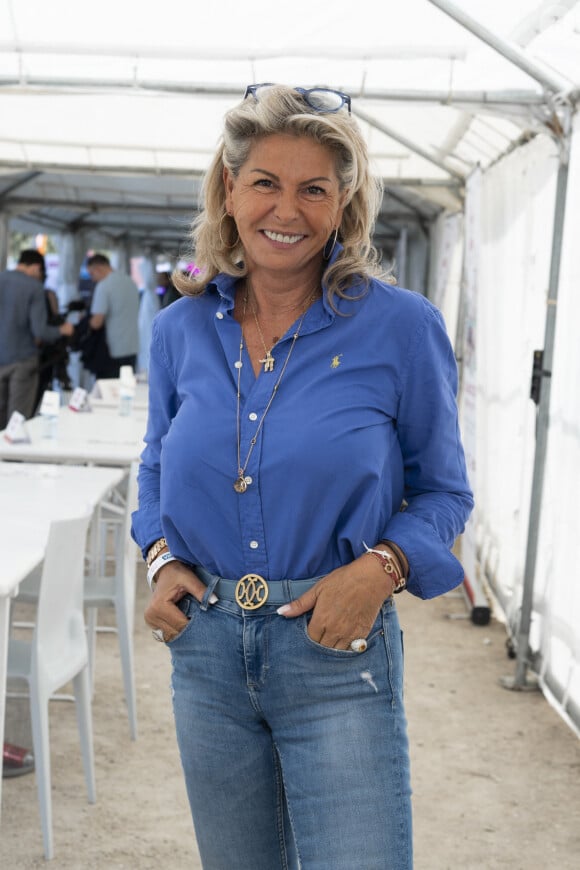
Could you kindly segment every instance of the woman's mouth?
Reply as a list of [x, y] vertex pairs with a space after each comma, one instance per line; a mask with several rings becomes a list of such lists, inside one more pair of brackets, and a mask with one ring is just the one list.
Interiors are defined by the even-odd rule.
[[279, 233], [267, 230], [262, 230], [265, 236], [272, 241], [280, 243], [292, 245], [302, 240], [305, 236], [302, 234], [289, 234]]

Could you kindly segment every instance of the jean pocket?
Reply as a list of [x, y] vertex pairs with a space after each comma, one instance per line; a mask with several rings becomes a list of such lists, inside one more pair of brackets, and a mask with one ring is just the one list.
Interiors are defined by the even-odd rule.
[[169, 647], [174, 644], [183, 637], [190, 629], [196, 615], [199, 611], [198, 603], [194, 597], [188, 594], [187, 594], [175, 604], [189, 621], [177, 635], [170, 640], [165, 642]]
[[384, 635], [383, 620], [383, 609], [381, 609], [366, 639], [367, 645], [365, 652], [354, 651], [350, 649], [343, 650], [325, 646], [318, 642], [313, 640], [308, 633], [309, 626], [312, 616], [312, 611], [300, 617], [302, 632], [307, 643], [309, 645], [318, 651], [334, 657], [345, 658], [352, 658], [363, 657], [371, 648], [374, 644], [376, 640]]

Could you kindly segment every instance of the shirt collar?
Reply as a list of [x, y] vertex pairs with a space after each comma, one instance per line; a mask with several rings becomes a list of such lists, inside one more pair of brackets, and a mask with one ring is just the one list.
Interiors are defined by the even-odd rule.
[[[219, 273], [207, 286], [206, 291], [216, 291], [221, 298], [220, 309], [224, 311], [231, 311], [235, 303], [235, 288], [239, 278], [225, 273]], [[338, 297], [334, 299], [334, 306], [342, 314], [353, 314], [356, 309], [356, 299], [363, 291], [363, 286], [358, 283], [349, 288], [348, 294], [356, 298], [352, 301]], [[333, 321], [336, 316], [336, 312], [329, 303], [327, 296], [325, 279], [323, 272], [322, 281], [323, 293], [321, 302], [320, 319], [319, 325]], [[341, 244], [337, 242], [325, 267], [325, 271], [335, 263], [343, 248]]]

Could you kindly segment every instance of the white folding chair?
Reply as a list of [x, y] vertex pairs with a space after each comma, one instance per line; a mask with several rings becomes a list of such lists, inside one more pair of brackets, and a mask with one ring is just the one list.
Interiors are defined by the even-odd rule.
[[[101, 571], [96, 572], [90, 571], [85, 578], [84, 601], [87, 608], [87, 626], [89, 649], [89, 664], [92, 684], [93, 686], [96, 651], [96, 640], [98, 607], [114, 607], [119, 644], [125, 696], [129, 721], [131, 739], [137, 739], [136, 697], [133, 658], [133, 640], [137, 552], [136, 546], [131, 536], [131, 515], [137, 505], [137, 463], [133, 463], [130, 469], [121, 527], [115, 528], [115, 549], [114, 572], [110, 577], [105, 573], [106, 559], [101, 559]], [[107, 508], [102, 510], [102, 521], [105, 525]]]
[[79, 518], [55, 521], [51, 525], [41, 577], [35, 626], [31, 642], [10, 637], [8, 651], [8, 677], [26, 681], [29, 687], [33, 746], [45, 857], [50, 860], [54, 855], [53, 843], [48, 701], [54, 692], [72, 680], [73, 684], [84, 771], [90, 804], [96, 801], [91, 704], [88, 665], [88, 650], [83, 610], [84, 561], [88, 526], [91, 514]]

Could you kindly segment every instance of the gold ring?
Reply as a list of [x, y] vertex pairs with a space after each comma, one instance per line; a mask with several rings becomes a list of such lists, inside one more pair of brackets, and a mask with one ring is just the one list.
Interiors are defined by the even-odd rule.
[[245, 575], [238, 581], [235, 591], [235, 599], [239, 606], [246, 610], [254, 610], [260, 608], [266, 602], [269, 592], [268, 583], [259, 575], [250, 573]]

